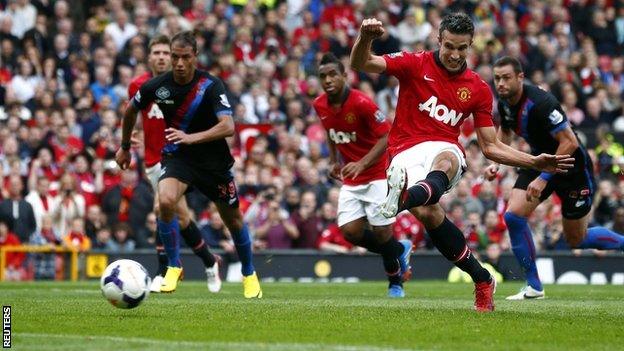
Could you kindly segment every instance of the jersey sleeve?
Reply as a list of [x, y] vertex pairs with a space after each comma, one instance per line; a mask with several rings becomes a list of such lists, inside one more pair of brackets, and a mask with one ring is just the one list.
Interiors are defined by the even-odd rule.
[[134, 97], [134, 96], [137, 92], [139, 88], [139, 86], [136, 82], [136, 80], [132, 80], [128, 87], [128, 97]]
[[493, 97], [488, 85], [483, 80], [479, 86], [479, 94], [476, 94], [477, 100], [473, 114], [475, 128], [488, 127], [494, 126], [492, 110], [493, 106]]
[[142, 85], [134, 95], [130, 101], [136, 109], [141, 110], [145, 109], [154, 99], [155, 94], [154, 93], [153, 85], [150, 80]]
[[391, 123], [388, 121], [386, 116], [371, 99], [363, 99], [362, 103], [359, 104], [360, 108], [360, 114], [364, 117], [367, 122], [366, 125], [372, 127], [373, 132], [376, 137], [380, 137], [384, 135], [390, 131], [391, 127]]
[[220, 79], [216, 79], [215, 83], [213, 84], [207, 97], [207, 101], [212, 105], [215, 113], [218, 117], [228, 115], [232, 116], [233, 115], [231, 106], [227, 98], [225, 88], [223, 83]]
[[386, 54], [382, 56], [386, 62], [386, 73], [394, 76], [401, 80], [411, 76], [415, 75], [420, 71], [424, 57], [424, 53], [413, 53], [401, 51], [396, 53]]
[[567, 117], [557, 102], [552, 99], [548, 99], [541, 103], [534, 106], [530, 111], [532, 115], [540, 120], [542, 125], [545, 130], [548, 130], [551, 135], [554, 135], [567, 127], [568, 123]]

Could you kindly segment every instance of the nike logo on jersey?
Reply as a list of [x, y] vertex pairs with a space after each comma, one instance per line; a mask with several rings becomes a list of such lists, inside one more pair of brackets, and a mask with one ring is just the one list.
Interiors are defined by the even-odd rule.
[[328, 119], [328, 116], [324, 116], [320, 115], [319, 118], [322, 120], [326, 119], [327, 117]]
[[426, 81], [435, 82], [435, 80], [431, 78], [429, 78], [425, 73], [424, 78]]
[[580, 200], [575, 203], [575, 207], [579, 208], [580, 207], [584, 205], [586, 201], [584, 200]]

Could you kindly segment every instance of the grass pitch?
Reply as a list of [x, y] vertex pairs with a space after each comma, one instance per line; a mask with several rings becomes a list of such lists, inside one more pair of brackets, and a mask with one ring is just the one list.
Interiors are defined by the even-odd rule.
[[624, 320], [624, 289], [620, 286], [546, 286], [547, 300], [507, 302], [504, 297], [517, 291], [519, 283], [506, 283], [498, 286], [496, 313], [478, 314], [472, 311], [472, 285], [413, 281], [406, 284], [407, 298], [394, 301], [386, 297], [386, 283], [331, 284], [263, 283], [264, 298], [260, 300], [244, 300], [241, 284], [225, 284], [220, 294], [210, 294], [202, 282], [183, 282], [174, 294], [153, 294], [138, 308], [131, 310], [115, 309], [100, 294], [98, 281], [76, 283], [0, 283], [0, 303], [12, 306], [12, 347], [17, 350], [279, 350], [287, 351], [310, 350], [368, 350], [372, 351], [403, 350], [572, 350], [580, 349], [605, 350], [623, 349], [622, 328]]

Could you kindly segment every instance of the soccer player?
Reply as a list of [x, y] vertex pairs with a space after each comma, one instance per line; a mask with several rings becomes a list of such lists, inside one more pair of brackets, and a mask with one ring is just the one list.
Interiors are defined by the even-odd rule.
[[[158, 199], [158, 179], [161, 169], [161, 152], [165, 144], [165, 124], [163, 115], [157, 104], [151, 102], [141, 112], [144, 137], [146, 174], [156, 196], [154, 210], [159, 216]], [[203, 262], [207, 276], [207, 284], [209, 291], [216, 293], [221, 289], [221, 280], [219, 274], [219, 257], [210, 253], [207, 245], [202, 238], [201, 233], [194, 222], [190, 219], [189, 210], [184, 196], [182, 196], [177, 207], [178, 220], [181, 228], [180, 234], [186, 243]], [[164, 35], [159, 35], [152, 39], [148, 46], [148, 64], [150, 71], [133, 79], [128, 87], [128, 96], [133, 97], [142, 85], [150, 79], [166, 72], [171, 69], [171, 58], [170, 39]], [[157, 275], [152, 279], [151, 292], [160, 292], [163, 278], [166, 274], [167, 266], [169, 262], [159, 235], [156, 235], [156, 246], [159, 268]]]
[[231, 108], [222, 81], [206, 72], [197, 70], [197, 43], [192, 32], [187, 31], [176, 34], [171, 41], [172, 70], [151, 79], [142, 85], [128, 105], [123, 121], [122, 145], [116, 156], [117, 163], [124, 169], [130, 165], [130, 135], [136, 121], [137, 112], [153, 102], [161, 109], [166, 125], [166, 144], [163, 149], [158, 187], [160, 218], [158, 229], [169, 260], [169, 265], [160, 290], [166, 292], [175, 290], [182, 273], [179, 263], [179, 244], [174, 235], [179, 225], [175, 215], [178, 202], [191, 184], [213, 200], [235, 243], [236, 249], [242, 264], [244, 298], [262, 298], [262, 293], [252, 260], [251, 243], [248, 230], [242, 220], [236, 188], [231, 170], [234, 161], [225, 138], [234, 134], [234, 125]]
[[[507, 210], [504, 216], [508, 227], [513, 252], [526, 275], [527, 285], [517, 294], [507, 297], [508, 300], [540, 299], [546, 296], [538, 275], [535, 260], [535, 247], [527, 219], [539, 204], [555, 192], [562, 201], [563, 231], [566, 240], [571, 247], [584, 249], [591, 248], [603, 250], [624, 250], [624, 236], [602, 227], [587, 228], [596, 187], [593, 175], [593, 166], [585, 148], [572, 129], [560, 104], [552, 94], [532, 85], [524, 84], [524, 75], [521, 64], [517, 59], [505, 55], [494, 63], [494, 78], [496, 90], [499, 96], [498, 109], [501, 115], [501, 126], [498, 137], [506, 144], [511, 144], [513, 132], [524, 139], [530, 146], [533, 154], [544, 153], [570, 154], [575, 158], [574, 167], [565, 174], [555, 174], [526, 169], [521, 169], [511, 194]], [[486, 178], [490, 180], [494, 179], [498, 170], [498, 165], [490, 165], [486, 170]]]
[[439, 30], [439, 49], [434, 52], [409, 53], [402, 52], [381, 56], [374, 55], [370, 51], [372, 41], [384, 34], [385, 30], [379, 20], [372, 18], [364, 20], [352, 51], [350, 61], [355, 70], [373, 73], [384, 73], [396, 76], [400, 83], [400, 88], [395, 120], [388, 138], [388, 148], [393, 158], [387, 173], [389, 190], [381, 210], [383, 216], [392, 217], [404, 209], [409, 209], [424, 225], [434, 244], [443, 255], [461, 269], [469, 274], [475, 283], [475, 310], [483, 312], [493, 311], [496, 282], [490, 274], [471, 254], [462, 232], [446, 218], [444, 210], [438, 202], [441, 196], [458, 182], [466, 164], [463, 150], [458, 140], [460, 126], [464, 119], [473, 116], [479, 144], [486, 157], [502, 163], [552, 172], [565, 170], [571, 161], [568, 156], [541, 155], [533, 156], [516, 150], [504, 144], [497, 139], [492, 117], [493, 98], [488, 86], [476, 73], [466, 67], [466, 57], [474, 36], [474, 26], [469, 16], [460, 12], [443, 17]]
[[[388, 297], [404, 297], [403, 281], [410, 277], [409, 262], [412, 245], [408, 239], [400, 242], [394, 238], [391, 228], [394, 218], [390, 219], [383, 217], [377, 209], [387, 194], [387, 183], [385, 179], [385, 170], [388, 164], [387, 137], [391, 124], [373, 101], [362, 92], [348, 87], [346, 83], [347, 76], [344, 65], [331, 53], [322, 56], [318, 71], [324, 93], [314, 100], [313, 106], [328, 134], [327, 140], [331, 160], [330, 176], [343, 181], [339, 197], [337, 223], [345, 238], [350, 242], [382, 256], [384, 266], [389, 282]], [[372, 226], [372, 232], [365, 229], [368, 223]], [[345, 164], [341, 165], [338, 152]]]

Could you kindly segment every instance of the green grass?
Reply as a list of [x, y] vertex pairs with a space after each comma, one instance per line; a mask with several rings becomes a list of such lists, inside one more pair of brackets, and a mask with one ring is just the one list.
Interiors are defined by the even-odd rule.
[[612, 350], [623, 348], [624, 292], [621, 286], [547, 286], [548, 299], [538, 301], [507, 302], [503, 297], [517, 291], [520, 285], [507, 283], [498, 287], [496, 313], [478, 314], [472, 311], [472, 285], [437, 282], [409, 282], [406, 286], [408, 297], [402, 300], [391, 300], [385, 297], [386, 286], [382, 283], [332, 284], [263, 284], [264, 298], [260, 300], [244, 300], [240, 284], [225, 284], [221, 294], [210, 294], [200, 282], [183, 282], [175, 294], [152, 294], [144, 304], [133, 310], [120, 310], [109, 305], [100, 294], [97, 281], [76, 283], [0, 283], [0, 303], [12, 306], [13, 349], [20, 350], [281, 350], [287, 351], [308, 350], [473, 350], [477, 349], [500, 350], [571, 350], [575, 349]]

